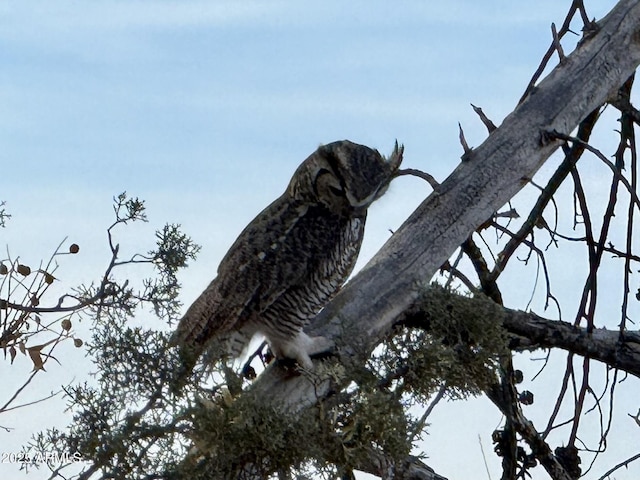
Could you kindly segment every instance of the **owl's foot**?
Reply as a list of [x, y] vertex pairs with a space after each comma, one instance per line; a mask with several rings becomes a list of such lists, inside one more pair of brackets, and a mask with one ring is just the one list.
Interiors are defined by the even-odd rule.
[[334, 347], [334, 343], [330, 340], [322, 336], [310, 337], [305, 333], [301, 331], [295, 338], [285, 344], [271, 345], [277, 357], [282, 357], [295, 359], [302, 368], [309, 370], [313, 370], [313, 364], [310, 357], [328, 352]]

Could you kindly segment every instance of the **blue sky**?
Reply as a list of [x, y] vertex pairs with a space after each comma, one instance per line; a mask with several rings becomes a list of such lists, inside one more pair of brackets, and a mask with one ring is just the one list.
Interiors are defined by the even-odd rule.
[[[457, 1], [444, 3], [417, 1], [390, 2], [188, 1], [179, 2], [105, 1], [85, 3], [74, 1], [5, 2], [0, 5], [0, 196], [13, 216], [7, 228], [0, 231], [0, 244], [33, 264], [50, 253], [65, 235], [80, 244], [82, 256], [66, 259], [60, 270], [72, 285], [95, 278], [108, 258], [104, 231], [112, 219], [111, 198], [124, 190], [147, 201], [150, 225], [135, 228], [125, 236], [127, 248], [147, 250], [152, 247], [151, 231], [167, 222], [179, 223], [203, 248], [198, 260], [182, 277], [185, 304], [192, 300], [213, 277], [218, 262], [245, 224], [284, 189], [297, 165], [320, 144], [346, 138], [390, 153], [395, 138], [406, 145], [405, 166], [424, 169], [441, 180], [457, 166], [461, 153], [456, 122], [462, 122], [469, 145], [478, 145], [487, 134], [468, 104], [480, 105], [497, 125], [513, 109], [549, 43], [551, 21], [561, 24], [570, 2]], [[487, 435], [501, 420], [485, 400], [447, 404], [436, 417], [424, 445], [430, 464], [452, 479], [474, 477], [485, 470], [477, 439], [480, 433], [494, 479], [499, 468]], [[403, 177], [393, 184], [388, 194], [371, 209], [361, 266], [430, 191], [422, 181]], [[13, 451], [33, 425], [46, 426], [25, 409], [20, 417], [0, 418], [0, 424], [17, 428], [10, 435], [0, 430], [0, 451]], [[45, 392], [80, 374], [67, 364], [44, 375], [40, 389]], [[586, 1], [590, 17], [601, 18], [614, 2]], [[29, 367], [0, 365], [2, 376], [23, 376]], [[63, 401], [42, 404], [52, 419], [62, 414]], [[463, 465], [456, 456], [461, 448], [471, 452]], [[15, 469], [0, 464], [0, 474], [14, 475]], [[515, 300], [530, 293], [513, 290], [510, 297]], [[77, 362], [83, 362], [78, 353], [68, 353]], [[466, 438], [450, 436], [466, 429]]]

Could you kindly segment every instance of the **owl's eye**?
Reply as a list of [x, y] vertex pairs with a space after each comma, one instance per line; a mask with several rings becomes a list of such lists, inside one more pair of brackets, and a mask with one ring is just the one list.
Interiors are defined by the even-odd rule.
[[333, 186], [329, 186], [329, 190], [336, 196], [340, 197], [344, 197], [345, 195], [345, 194], [344, 190], [337, 188]]

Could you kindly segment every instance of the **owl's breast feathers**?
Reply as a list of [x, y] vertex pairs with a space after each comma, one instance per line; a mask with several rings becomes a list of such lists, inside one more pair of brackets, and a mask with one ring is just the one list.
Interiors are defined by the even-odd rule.
[[[197, 358], [210, 340], [226, 332], [239, 330], [249, 322], [259, 327], [263, 320], [273, 323], [279, 319], [286, 323], [289, 317], [305, 324], [335, 295], [352, 271], [360, 249], [366, 216], [365, 211], [350, 216], [336, 215], [319, 205], [310, 205], [299, 202], [284, 194], [267, 207], [243, 230], [221, 262], [217, 276], [189, 308], [180, 322], [172, 342], [190, 350]], [[298, 306], [291, 311], [291, 305]]]

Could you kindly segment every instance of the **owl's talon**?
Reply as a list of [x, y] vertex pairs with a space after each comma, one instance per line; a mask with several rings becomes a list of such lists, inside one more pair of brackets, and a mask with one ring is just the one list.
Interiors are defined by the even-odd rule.
[[322, 336], [310, 337], [301, 330], [296, 337], [290, 341], [285, 343], [278, 343], [272, 342], [271, 347], [274, 351], [277, 357], [295, 359], [302, 368], [309, 370], [313, 370], [313, 363], [310, 357], [328, 352], [332, 349], [334, 345], [332, 341]]

